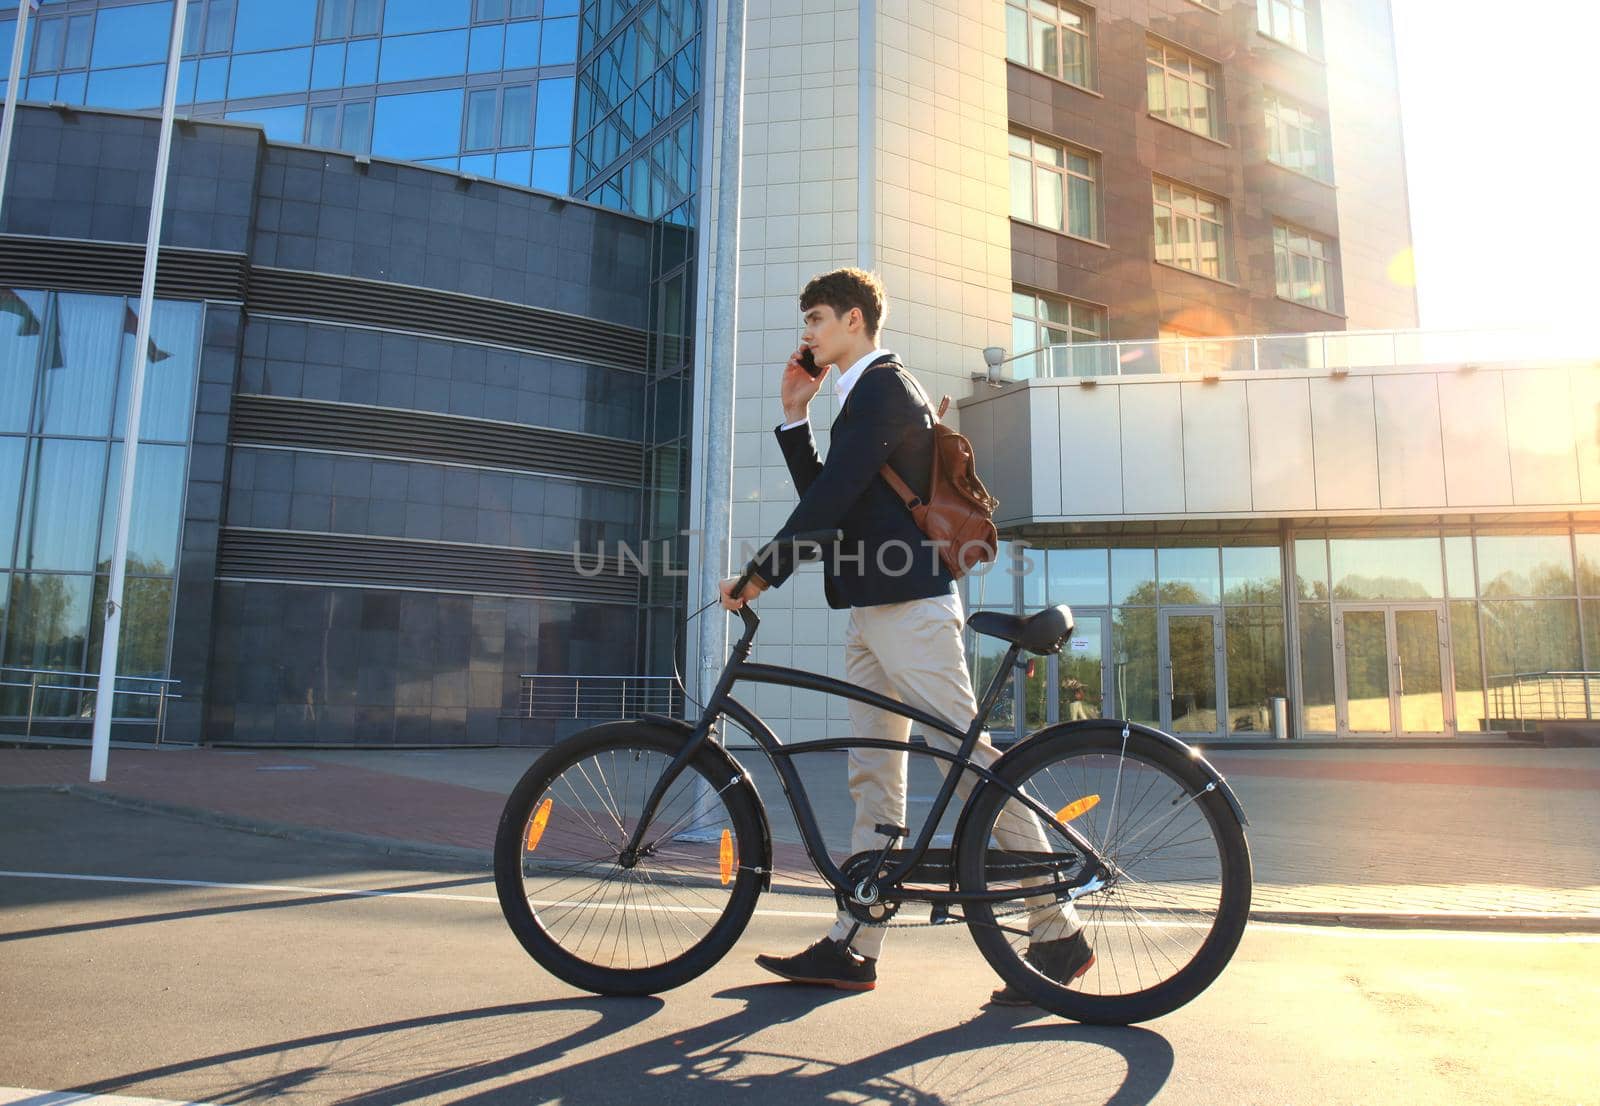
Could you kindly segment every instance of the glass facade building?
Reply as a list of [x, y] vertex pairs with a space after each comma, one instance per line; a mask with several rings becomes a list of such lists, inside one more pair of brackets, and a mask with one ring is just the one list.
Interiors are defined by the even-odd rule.
[[[579, 28], [578, 0], [188, 0], [177, 110], [193, 117], [256, 122], [275, 140], [418, 162], [562, 194], [569, 192]], [[159, 108], [172, 10], [170, 1], [46, 0], [30, 23], [24, 96], [29, 101], [132, 110]], [[14, 23], [0, 20], [0, 34], [9, 44]]]

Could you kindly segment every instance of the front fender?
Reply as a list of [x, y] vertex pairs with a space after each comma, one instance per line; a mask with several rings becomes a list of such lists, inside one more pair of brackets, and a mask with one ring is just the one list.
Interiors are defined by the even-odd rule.
[[[738, 781], [738, 786], [747, 792], [754, 803], [761, 829], [762, 839], [762, 890], [770, 890], [773, 866], [773, 844], [767, 812], [751, 777], [734, 756], [718, 742], [708, 739], [702, 746], [724, 762]], [[694, 734], [694, 725], [684, 720], [655, 714], [645, 714], [640, 717], [641, 722], [679, 733], [686, 739]]]

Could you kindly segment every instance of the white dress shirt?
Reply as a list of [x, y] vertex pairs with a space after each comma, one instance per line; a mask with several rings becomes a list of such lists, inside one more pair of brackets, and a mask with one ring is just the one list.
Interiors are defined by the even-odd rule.
[[[878, 348], [859, 359], [846, 371], [839, 375], [834, 382], [834, 389], [840, 407], [843, 407], [850, 392], [870, 364], [877, 359], [890, 354], [889, 350]], [[806, 424], [810, 420], [806, 418], [782, 424], [779, 430], [789, 430]]]

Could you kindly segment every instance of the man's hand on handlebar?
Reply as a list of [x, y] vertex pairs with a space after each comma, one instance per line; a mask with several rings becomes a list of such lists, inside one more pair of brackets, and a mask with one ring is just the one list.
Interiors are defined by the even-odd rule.
[[769, 585], [758, 575], [752, 573], [737, 596], [734, 595], [734, 588], [743, 577], [739, 576], [725, 578], [719, 585], [722, 607], [730, 611], [737, 611], [748, 601], [760, 595]]

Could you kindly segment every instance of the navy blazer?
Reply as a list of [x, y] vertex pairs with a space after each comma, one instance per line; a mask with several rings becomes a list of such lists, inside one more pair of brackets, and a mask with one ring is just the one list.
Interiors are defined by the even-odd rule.
[[[831, 427], [829, 452], [825, 462], [819, 457], [809, 423], [775, 432], [801, 500], [774, 539], [779, 544], [792, 534], [823, 529], [842, 529], [843, 542], [824, 556], [824, 591], [831, 608], [879, 605], [950, 594], [955, 582], [903, 502], [878, 472], [887, 461], [917, 495], [926, 498], [930, 489], [933, 441], [932, 416], [923, 394], [893, 354], [872, 362], [857, 381]], [[796, 567], [795, 549], [780, 544], [772, 559], [750, 565], [775, 587], [787, 579]]]

